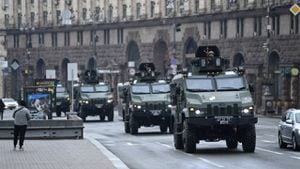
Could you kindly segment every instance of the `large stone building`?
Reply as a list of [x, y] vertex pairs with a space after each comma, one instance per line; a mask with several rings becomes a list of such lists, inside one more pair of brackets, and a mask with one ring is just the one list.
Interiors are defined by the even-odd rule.
[[12, 0], [0, 0], [2, 6], [0, 14], [1, 24], [6, 26], [2, 31], [6, 32], [5, 40], [9, 64], [13, 66], [10, 74], [9, 95], [18, 98], [22, 84], [36, 78], [44, 78], [46, 69], [56, 69], [56, 75], [62, 82], [66, 81], [67, 62], [77, 62], [81, 71], [91, 67], [96, 67], [104, 72], [110, 72], [107, 70], [119, 70], [119, 73], [106, 74], [105, 79], [111, 81], [115, 86], [117, 82], [123, 82], [128, 76], [128, 62], [133, 61], [137, 64], [144, 61], [153, 62], [164, 77], [170, 72], [170, 60], [175, 58], [178, 65], [185, 67], [189, 65], [189, 60], [199, 45], [218, 45], [222, 55], [230, 60], [230, 66], [236, 66], [243, 65], [246, 69], [249, 82], [255, 86], [254, 98], [258, 107], [264, 106], [263, 94], [269, 90], [274, 99], [273, 108], [281, 107], [300, 106], [298, 87], [299, 83], [298, 69], [300, 64], [299, 31], [299, 17], [292, 15], [289, 9], [297, 1], [293, 0]]

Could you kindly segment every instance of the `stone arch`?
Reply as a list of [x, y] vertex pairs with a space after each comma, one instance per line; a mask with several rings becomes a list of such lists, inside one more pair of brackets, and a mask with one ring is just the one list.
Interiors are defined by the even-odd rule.
[[160, 72], [160, 77], [167, 77], [168, 70], [169, 66], [168, 67], [169, 62], [168, 49], [166, 41], [160, 40], [155, 43], [154, 48], [153, 61], [155, 65], [156, 69], [156, 71]]
[[36, 72], [37, 78], [41, 79], [45, 77], [46, 73], [45, 75], [45, 63], [43, 59], [39, 59], [37, 62], [36, 67]]
[[68, 83], [67, 78], [67, 67], [68, 63], [70, 63], [69, 59], [68, 58], [64, 58], [61, 65], [61, 83], [65, 85], [63, 86], [67, 86], [67, 81]]
[[88, 61], [87, 68], [90, 70], [98, 68], [97, 67], [97, 62], [95, 58], [96, 57], [91, 57]]
[[136, 66], [138, 66], [138, 65], [140, 61], [140, 55], [139, 48], [136, 42], [132, 40], [132, 41], [129, 42], [127, 46], [127, 51], [126, 53], [128, 62], [130, 61], [134, 61]]
[[277, 100], [279, 96], [279, 82], [280, 74], [278, 73], [280, 69], [280, 58], [279, 54], [275, 51], [272, 51], [269, 56], [268, 59], [268, 74], [269, 78], [273, 81], [270, 83], [274, 84], [271, 86], [271, 93], [274, 97], [275, 100]]
[[188, 70], [191, 70], [191, 62], [190, 64], [191, 59], [195, 57], [195, 53], [197, 49], [197, 43], [194, 39], [193, 37], [189, 37], [185, 42], [184, 47], [184, 58], [183, 63], [184, 61], [184, 66], [188, 68]]
[[235, 67], [242, 66], [246, 65], [245, 64], [244, 56], [240, 53], [237, 53], [235, 56], [234, 54], [232, 66]]

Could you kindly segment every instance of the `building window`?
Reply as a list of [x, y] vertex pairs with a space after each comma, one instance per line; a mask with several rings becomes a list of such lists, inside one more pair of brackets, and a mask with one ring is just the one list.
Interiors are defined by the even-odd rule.
[[298, 33], [299, 31], [299, 22], [298, 15], [296, 16], [295, 17], [292, 13], [290, 16], [290, 34]]
[[108, 13], [108, 22], [111, 22], [112, 21], [113, 13], [113, 7], [110, 3]]
[[140, 18], [141, 12], [141, 3], [136, 3], [136, 18]]
[[211, 22], [205, 22], [204, 25], [204, 34], [209, 40], [211, 37]]
[[57, 47], [57, 33], [55, 32], [51, 34], [52, 36], [51, 35], [52, 39], [52, 47]]
[[154, 17], [155, 7], [155, 2], [153, 1], [151, 1], [151, 6], [150, 17]]
[[174, 8], [173, 0], [165, 0], [165, 16], [170, 16]]
[[6, 13], [4, 17], [5, 19], [4, 23], [6, 28], [9, 27], [9, 15], [7, 14]]
[[236, 1], [238, 0], [227, 0], [227, 9], [230, 9], [232, 5], [233, 6], [236, 6], [238, 2]]
[[22, 14], [20, 13], [18, 13], [18, 21], [17, 25], [18, 23], [18, 27], [19, 29], [22, 25]]
[[86, 20], [87, 16], [87, 10], [88, 9], [84, 8], [82, 10], [82, 19], [85, 20]]
[[18, 6], [21, 6], [22, 4], [22, 0], [18, 0], [17, 3]]
[[38, 36], [39, 39], [38, 40], [40, 45], [43, 45], [44, 43], [44, 33], [39, 33], [39, 38]]
[[123, 34], [123, 28], [120, 28], [120, 30], [119, 28], [117, 32], [118, 36], [118, 44], [123, 44], [123, 36], [124, 32]]
[[48, 20], [48, 12], [47, 11], [43, 11], [43, 24], [46, 25]]
[[199, 12], [199, 0], [196, 0], [194, 1], [195, 5], [194, 3], [195, 7], [194, 9], [196, 14], [197, 13]]
[[110, 30], [109, 29], [105, 29], [104, 32], [104, 44], [110, 44]]
[[64, 45], [66, 46], [70, 46], [70, 32], [65, 32], [64, 35]]
[[280, 33], [280, 16], [276, 15], [277, 16], [272, 16], [272, 30], [273, 34], [279, 35]]
[[14, 48], [19, 48], [19, 36], [20, 35], [16, 34], [14, 36], [13, 34], [14, 42]]
[[34, 4], [34, 0], [31, 0], [31, 4]]
[[247, 8], [248, 4], [248, 0], [244, 0], [244, 8]]
[[257, 36], [261, 36], [262, 32], [262, 17], [254, 17], [254, 36], [259, 35]]
[[123, 19], [127, 17], [127, 5], [125, 4], [123, 4]]
[[26, 48], [32, 48], [32, 36], [29, 32], [29, 34], [26, 34]]
[[220, 25], [221, 25], [220, 28], [220, 34], [221, 38], [227, 38], [227, 20], [221, 20]]
[[236, 32], [238, 37], [243, 37], [244, 33], [244, 19], [242, 18], [237, 18], [236, 23]]
[[60, 24], [61, 11], [59, 10], [57, 10], [56, 13], [56, 23], [57, 25]]
[[95, 10], [95, 19], [94, 17], [95, 21], [99, 21], [100, 19], [100, 7], [96, 7]]
[[32, 12], [30, 14], [30, 19], [31, 25], [34, 25], [35, 19], [35, 14], [36, 13]]
[[216, 4], [215, 0], [211, 0], [211, 9], [214, 10], [216, 9]]
[[83, 32], [82, 31], [78, 31], [77, 34], [77, 44], [78, 46], [82, 46], [83, 44]]

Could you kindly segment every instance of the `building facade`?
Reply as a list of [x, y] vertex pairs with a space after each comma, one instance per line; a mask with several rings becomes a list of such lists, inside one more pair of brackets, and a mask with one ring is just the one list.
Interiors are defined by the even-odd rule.
[[66, 84], [67, 68], [67, 63], [74, 62], [79, 64], [79, 72], [95, 66], [104, 72], [116, 72], [105, 74], [105, 80], [112, 82], [114, 87], [119, 82], [124, 82], [128, 77], [128, 62], [134, 62], [136, 66], [141, 62], [154, 62], [163, 77], [170, 75], [170, 60], [175, 59], [178, 66], [189, 67], [189, 62], [198, 46], [203, 45], [217, 45], [222, 55], [230, 61], [230, 66], [245, 66], [249, 82], [255, 86], [254, 97], [256, 105], [261, 108], [266, 94], [272, 100], [272, 108], [300, 107], [299, 79], [300, 51], [298, 45], [300, 41], [299, 26], [299, 16], [292, 15], [289, 8], [298, 1], [292, 0], [12, 0], [0, 0], [2, 6], [0, 19], [4, 26], [1, 30], [4, 34], [9, 65], [13, 65], [9, 76], [10, 80], [7, 90], [12, 97], [19, 97], [23, 85], [34, 78], [43, 78], [47, 69], [55, 69], [57, 78]]

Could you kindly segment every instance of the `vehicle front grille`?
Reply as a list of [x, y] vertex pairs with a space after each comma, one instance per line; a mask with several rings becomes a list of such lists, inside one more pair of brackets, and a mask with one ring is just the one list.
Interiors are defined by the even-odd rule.
[[106, 100], [104, 99], [91, 99], [91, 104], [105, 104], [106, 102]]
[[239, 107], [238, 109], [238, 104], [228, 105], [224, 106], [214, 105], [208, 104], [206, 110], [207, 116], [236, 116], [240, 114]]
[[166, 108], [166, 104], [164, 103], [146, 103], [145, 105], [145, 109], [148, 110], [161, 110]]

